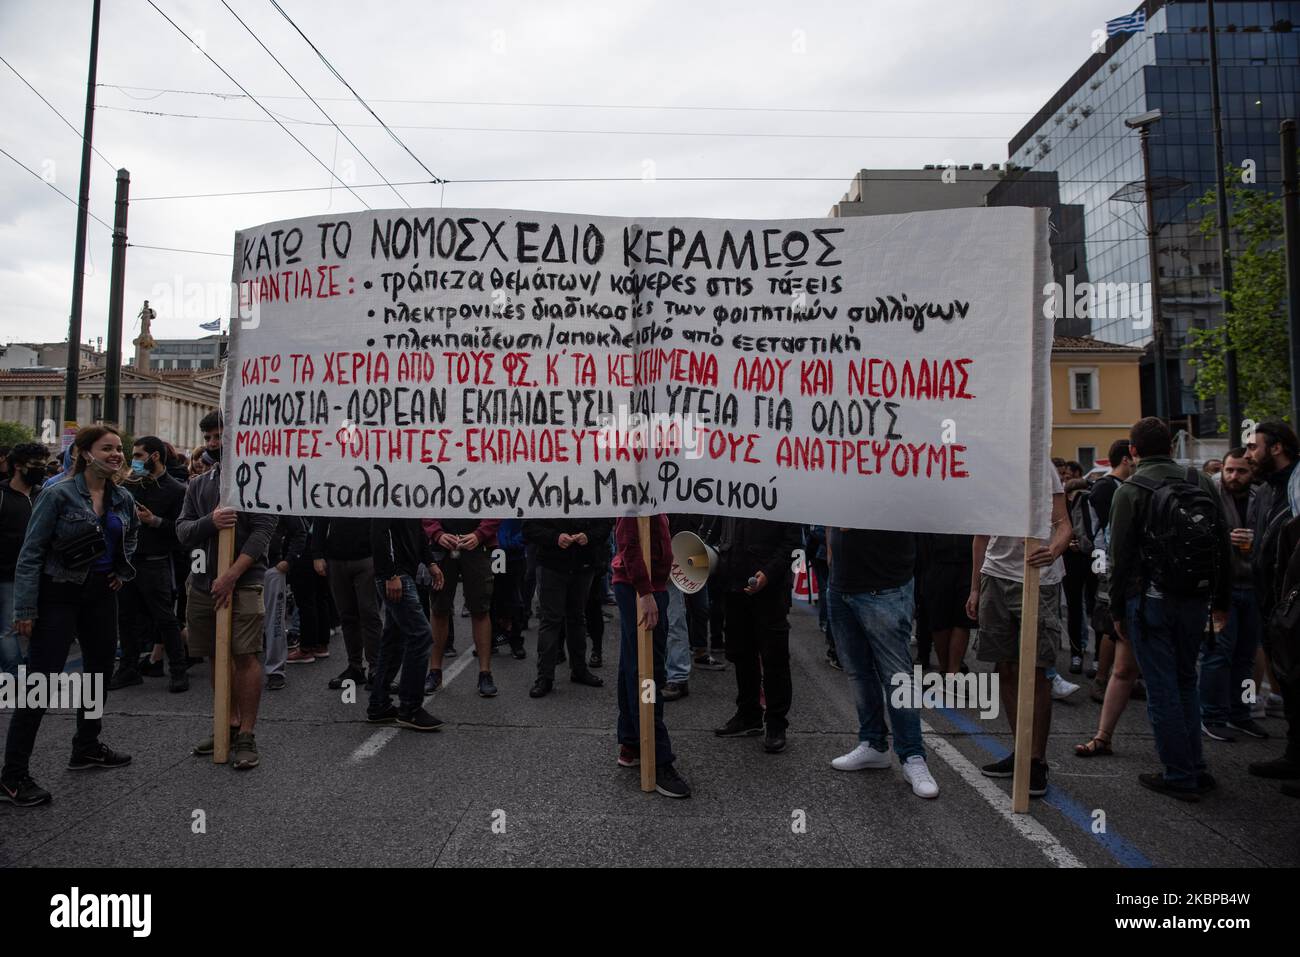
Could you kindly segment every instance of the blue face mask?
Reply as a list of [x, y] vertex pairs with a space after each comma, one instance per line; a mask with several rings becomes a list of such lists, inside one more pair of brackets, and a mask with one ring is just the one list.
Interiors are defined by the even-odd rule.
[[136, 478], [143, 477], [146, 473], [146, 465], [143, 461], [133, 460], [131, 464], [132, 473]]

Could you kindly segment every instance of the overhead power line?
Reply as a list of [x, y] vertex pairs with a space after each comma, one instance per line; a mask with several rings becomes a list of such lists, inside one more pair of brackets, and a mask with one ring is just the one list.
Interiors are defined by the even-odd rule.
[[[74, 125], [55, 107], [11, 64], [1, 55], [0, 60], [7, 67], [66, 125], [84, 142], [84, 133]], [[113, 170], [117, 168], [98, 148], [91, 144], [91, 148], [98, 157]]]
[[325, 118], [370, 167], [392, 190], [405, 205], [411, 205], [388, 180], [374, 163], [339, 126], [311, 95], [292, 73], [275, 55], [249, 26], [234, 10], [226, 0], [222, 0], [222, 4], [258, 44], [316, 107]]
[[[0, 154], [2, 154], [53, 190], [73, 205], [80, 208], [78, 202], [45, 178], [2, 148], [0, 148]], [[93, 219], [111, 231], [112, 226], [99, 217], [87, 210], [87, 214]]]
[[[451, 132], [634, 136], [686, 137], [720, 137], [805, 140], [927, 140], [946, 141], [961, 140], [1006, 142], [1006, 134], [976, 135], [818, 133], [739, 131], [638, 130], [446, 126], [435, 125], [395, 124], [394, 129]], [[124, 107], [96, 106], [100, 109], [161, 117], [230, 122], [266, 123], [270, 121], [253, 117], [236, 117], [205, 114], [192, 114]], [[292, 118], [283, 121], [292, 124], [325, 127], [331, 125], [324, 122]], [[1123, 134], [1091, 136], [1090, 140], [1121, 140], [1131, 138]], [[345, 127], [375, 129], [374, 124], [342, 123]], [[282, 115], [266, 110], [275, 122], [279, 123]], [[444, 178], [435, 176], [436, 183], [445, 182]]]
[[[1034, 113], [1030, 110], [955, 110], [858, 108], [696, 105], [514, 101], [433, 99], [411, 98], [374, 98], [372, 102], [412, 105], [487, 107], [540, 109], [571, 109], [704, 112], [781, 113], [843, 115], [993, 116], [1029, 117]], [[243, 98], [241, 94], [213, 91], [149, 87], [104, 83], [98, 86], [123, 92], [133, 91], [154, 93], [153, 99], [162, 94], [205, 96], [227, 99]], [[1200, 115], [1209, 115], [1209, 110], [1165, 111], [1165, 117]], [[263, 94], [263, 100], [302, 100], [300, 96]], [[1113, 116], [1130, 116], [1132, 111], [1093, 111], [1090, 115]], [[349, 102], [349, 97], [317, 97], [323, 101]]]
[[349, 191], [366, 209], [371, 208], [365, 202], [337, 173], [321, 160], [277, 118], [242, 86], [234, 77], [188, 35], [179, 25], [151, 0], [146, 0], [164, 19], [210, 62], [217, 68], [275, 122], [318, 164]]
[[271, 4], [311, 48], [326, 67], [349, 91], [355, 98], [375, 119], [398, 145], [419, 164], [429, 176], [440, 183], [444, 181], [438, 176], [407, 146], [379, 116], [375, 111], [355, 90], [285, 11], [276, 0], [270, 0]]

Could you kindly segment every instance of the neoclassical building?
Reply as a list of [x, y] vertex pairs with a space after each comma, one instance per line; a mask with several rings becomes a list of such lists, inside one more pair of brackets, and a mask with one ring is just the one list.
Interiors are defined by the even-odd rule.
[[[181, 449], [191, 449], [200, 443], [199, 420], [209, 411], [218, 407], [223, 369], [144, 371], [125, 366], [121, 371], [118, 427], [131, 436], [155, 435]], [[38, 438], [56, 451], [60, 446], [64, 415], [63, 400], [66, 371], [47, 368], [0, 371], [0, 420], [16, 422], [34, 429]], [[82, 426], [102, 421], [105, 369], [82, 369], [79, 374], [79, 401], [75, 421]]]

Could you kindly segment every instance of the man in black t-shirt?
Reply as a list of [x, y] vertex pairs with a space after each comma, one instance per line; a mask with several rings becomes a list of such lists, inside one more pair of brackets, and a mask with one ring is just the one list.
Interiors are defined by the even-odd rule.
[[936, 798], [940, 790], [927, 768], [918, 707], [896, 707], [896, 689], [905, 689], [904, 701], [914, 704], [920, 695], [911, 693], [915, 676], [908, 646], [914, 609], [915, 536], [908, 532], [827, 528], [830, 569], [829, 610], [840, 661], [852, 687], [859, 720], [858, 746], [831, 763], [836, 770], [851, 771], [889, 767], [888, 734], [884, 714], [888, 709], [895, 750], [903, 766], [903, 772], [917, 797]]

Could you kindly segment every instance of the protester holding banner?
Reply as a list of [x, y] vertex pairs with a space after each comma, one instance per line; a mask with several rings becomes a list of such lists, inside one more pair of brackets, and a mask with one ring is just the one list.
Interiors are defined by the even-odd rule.
[[[132, 563], [140, 527], [133, 498], [119, 484], [126, 460], [118, 430], [104, 425], [80, 429], [70, 449], [75, 459], [69, 479], [44, 488], [35, 505], [15, 570], [14, 611], [16, 632], [31, 639], [29, 671], [52, 677], [63, 671], [74, 638], [81, 649], [82, 671], [102, 690], [113, 665], [118, 636], [117, 592], [137, 574]], [[8, 729], [3, 767], [0, 771], [0, 798], [20, 806], [33, 806], [50, 801], [50, 794], [36, 784], [29, 774], [29, 762], [46, 708], [28, 707], [16, 710]], [[101, 719], [88, 717], [84, 706], [78, 709], [69, 769], [118, 768], [130, 763], [131, 757], [114, 751], [100, 741]], [[97, 705], [101, 714], [106, 694], [105, 690]]]
[[492, 555], [499, 519], [449, 519], [424, 519], [423, 527], [439, 557], [438, 562], [446, 585], [434, 594], [432, 614], [433, 647], [425, 684], [426, 694], [441, 688], [443, 655], [447, 644], [450, 618], [453, 612], [457, 583], [463, 584], [466, 605], [470, 611], [474, 644], [479, 662], [478, 692], [481, 697], [494, 697], [497, 693], [491, 670], [492, 643], [491, 606], [494, 581]]
[[726, 657], [734, 665], [737, 685], [736, 713], [713, 732], [722, 738], [764, 734], [764, 750], [777, 754], [786, 748], [787, 715], [792, 699], [788, 641], [792, 568], [801, 540], [799, 527], [789, 523], [718, 517], [705, 521], [700, 536], [717, 550], [721, 566], [717, 572], [725, 599]]
[[[444, 723], [423, 708], [425, 666], [429, 658], [432, 635], [417, 594], [415, 580], [418, 568], [426, 567], [432, 577], [432, 588], [437, 596], [444, 588], [445, 581], [419, 518], [372, 519], [371, 526], [371, 549], [374, 561], [376, 587], [384, 599], [385, 619], [376, 671], [371, 687], [367, 718], [370, 723], [391, 723], [416, 731], [437, 731]], [[390, 683], [401, 667], [397, 707], [391, 703]]]
[[[938, 797], [939, 789], [927, 766], [916, 694], [912, 690], [915, 679], [908, 645], [914, 608], [915, 535], [908, 532], [845, 529], [833, 526], [828, 528], [828, 553], [830, 565], [829, 608], [840, 660], [853, 692], [859, 722], [857, 748], [831, 761], [835, 770], [850, 771], [890, 767], [887, 730], [893, 731], [894, 749], [915, 795], [926, 799]], [[910, 704], [900, 706], [896, 701], [900, 696]], [[883, 716], [889, 711], [889, 729]]]
[[[1072, 536], [1063, 486], [1057, 471], [1042, 463], [1052, 480], [1051, 538], [1026, 554], [1026, 542], [1022, 537], [974, 535], [971, 590], [966, 607], [967, 615], [979, 622], [979, 646], [977, 657], [994, 665], [998, 674], [1002, 708], [1008, 719], [1014, 740], [1019, 719], [1032, 722], [1029, 796], [1040, 797], [1046, 793], [1048, 772], [1046, 750], [1051, 722], [1052, 696], [1048, 670], [1054, 667], [1061, 629], [1059, 585], [1064, 577], [1062, 557]], [[1020, 622], [1023, 611], [1024, 567], [1026, 563], [1041, 569], [1035, 659], [1034, 707], [1032, 715], [1017, 714], [1020, 649]], [[988, 777], [1013, 777], [1015, 758], [1014, 752], [980, 769]]]
[[310, 543], [310, 554], [315, 574], [326, 579], [340, 618], [348, 662], [344, 670], [329, 682], [329, 689], [339, 690], [347, 679], [369, 687], [367, 671], [372, 675], [377, 665], [380, 637], [382, 629], [381, 605], [374, 587], [375, 576], [369, 519], [340, 516], [320, 516], [313, 521]]
[[599, 688], [604, 682], [591, 672], [586, 663], [586, 608], [600, 554], [607, 549], [614, 522], [607, 519], [538, 519], [526, 521], [523, 527], [525, 540], [537, 546], [538, 571], [537, 575], [540, 606], [537, 677], [529, 693], [532, 698], [545, 697], [552, 689], [557, 655], [563, 630], [572, 683]]
[[[178, 540], [186, 549], [201, 550], [201, 557], [190, 576], [186, 595], [189, 654], [210, 659], [215, 655], [217, 609], [232, 606], [231, 649], [234, 671], [230, 720], [233, 734], [233, 768], [247, 771], [261, 762], [254, 735], [263, 682], [262, 666], [257, 657], [263, 649], [265, 613], [263, 591], [267, 547], [277, 518], [220, 505], [223, 419], [215, 410], [199, 420], [206, 457], [213, 462], [212, 468], [190, 482], [176, 528]], [[219, 531], [233, 527], [236, 557], [226, 573], [217, 575]], [[191, 749], [195, 757], [212, 755], [215, 743], [211, 736]], [[209, 675], [215, 685], [215, 668]]]
[[[689, 784], [677, 771], [671, 741], [663, 719], [663, 699], [657, 690], [666, 682], [667, 604], [668, 575], [673, 562], [668, 517], [662, 514], [650, 517], [649, 567], [644, 560], [636, 517], [619, 519], [615, 526], [616, 553], [611, 565], [613, 583], [620, 621], [620, 654], [618, 670], [618, 764], [623, 767], [635, 767], [640, 765], [640, 702], [644, 694], [653, 694], [656, 791], [669, 798], [685, 798], [691, 795]], [[651, 632], [654, 688], [640, 688], [638, 658], [638, 627]]]

